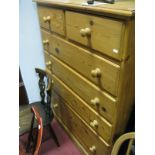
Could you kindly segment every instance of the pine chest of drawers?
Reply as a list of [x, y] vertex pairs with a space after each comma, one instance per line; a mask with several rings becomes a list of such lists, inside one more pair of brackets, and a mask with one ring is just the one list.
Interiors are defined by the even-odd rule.
[[66, 1], [58, 0], [51, 0], [45, 1], [41, 0], [37, 0], [37, 5], [42, 37], [43, 46], [47, 70], [53, 82], [52, 106], [55, 116], [74, 141], [81, 149], [83, 154], [96, 155], [110, 155], [112, 147], [117, 137], [123, 133], [128, 121], [134, 101], [134, 33], [134, 3], [130, 1], [122, 2], [117, 2], [114, 4], [106, 4], [95, 6], [85, 6], [81, 5], [86, 1], [81, 0], [77, 1], [70, 0]]

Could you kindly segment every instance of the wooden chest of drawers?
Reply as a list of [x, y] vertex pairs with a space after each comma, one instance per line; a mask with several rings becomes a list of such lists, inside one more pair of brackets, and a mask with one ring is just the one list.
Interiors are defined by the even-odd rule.
[[95, 6], [83, 6], [84, 0], [75, 1], [71, 0], [66, 1], [60, 0], [51, 0], [45, 1], [41, 0], [37, 0], [37, 5], [42, 37], [45, 60], [48, 72], [53, 81], [52, 107], [56, 118], [81, 149], [83, 154], [102, 155], [110, 155], [112, 147], [117, 137], [123, 133], [127, 124], [134, 101], [134, 26], [134, 2], [129, 1], [123, 2], [117, 2], [114, 4], [106, 4]]

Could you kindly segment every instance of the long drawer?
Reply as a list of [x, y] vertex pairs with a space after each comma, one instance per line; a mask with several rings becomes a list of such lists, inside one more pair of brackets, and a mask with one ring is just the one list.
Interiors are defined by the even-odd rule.
[[82, 145], [90, 155], [100, 155], [102, 154], [109, 155], [110, 148], [109, 144], [108, 144], [101, 138], [92, 131], [89, 126], [86, 125], [83, 120], [64, 103], [63, 99], [62, 99], [55, 94], [53, 94], [53, 108], [56, 116], [59, 117], [72, 134], [77, 138]]
[[51, 8], [42, 6], [38, 6], [38, 9], [39, 19], [41, 27], [42, 27], [48, 30], [48, 31], [55, 32], [59, 34], [64, 36], [65, 34], [65, 21], [64, 12], [63, 10]]
[[104, 119], [96, 112], [84, 101], [68, 87], [60, 80], [54, 75], [53, 74], [53, 78], [52, 78], [54, 82], [53, 88], [56, 93], [64, 99], [69, 106], [83, 118], [93, 130], [107, 141], [107, 143], [110, 143], [112, 127], [112, 125]]
[[[51, 35], [50, 38], [50, 54], [52, 54], [61, 60], [66, 63], [73, 68], [93, 82], [102, 89], [106, 90], [107, 91], [112, 94], [112, 95], [117, 96], [118, 85], [119, 81], [120, 71], [120, 66], [97, 55], [75, 45], [68, 42], [63, 39], [58, 38], [57, 36]], [[45, 33], [43, 32], [42, 32], [43, 34]]]
[[88, 47], [96, 50], [109, 56], [117, 59], [120, 60], [122, 55], [121, 47], [123, 39], [124, 26], [123, 22], [110, 19], [106, 18], [89, 15], [67, 11], [66, 12], [66, 25], [67, 37], [70, 39], [80, 43]]
[[79, 74], [63, 63], [53, 56], [51, 56], [52, 68], [52, 72], [68, 86], [74, 91], [83, 99], [93, 108], [100, 114], [106, 118], [109, 122], [113, 122], [113, 120], [115, 117], [115, 110], [116, 100], [112, 97], [110, 96], [106, 93], [101, 90], [86, 79]]

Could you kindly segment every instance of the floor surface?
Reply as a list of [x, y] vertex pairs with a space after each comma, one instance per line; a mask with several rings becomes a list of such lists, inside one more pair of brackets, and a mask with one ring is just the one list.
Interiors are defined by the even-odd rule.
[[[79, 150], [72, 141], [62, 128], [55, 119], [54, 121], [53, 119], [52, 126], [57, 136], [60, 146], [61, 147], [57, 147], [57, 146], [52, 138], [51, 138], [43, 143], [42, 143], [40, 148], [39, 155], [81, 155], [80, 151]], [[27, 138], [27, 134], [26, 134], [21, 137], [20, 138], [20, 142], [25, 143], [26, 143]], [[48, 131], [45, 127], [44, 129], [44, 133], [45, 137], [49, 136], [47, 131]]]

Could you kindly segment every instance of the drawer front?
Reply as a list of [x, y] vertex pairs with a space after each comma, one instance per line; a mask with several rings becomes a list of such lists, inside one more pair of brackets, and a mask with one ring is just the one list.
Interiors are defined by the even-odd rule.
[[104, 89], [110, 93], [115, 96], [117, 96], [118, 85], [119, 81], [120, 70], [120, 66], [109, 61], [95, 54], [81, 48], [64, 40], [53, 35], [51, 36], [50, 37], [50, 41], [51, 47], [50, 52], [55, 56], [60, 59], [67, 64], [72, 67], [93, 82], [102, 89]]
[[45, 31], [41, 30], [42, 41], [43, 49], [47, 51], [48, 53], [52, 47], [49, 46], [51, 46], [50, 41], [50, 33]]
[[101, 52], [107, 55], [117, 59], [120, 60], [122, 52], [121, 51], [121, 44], [124, 28], [123, 29], [123, 24], [122, 22], [109, 19], [90, 15], [86, 15], [78, 13], [67, 11], [66, 14], [66, 23], [67, 35], [69, 39], [76, 41], [91, 48]]
[[[113, 121], [115, 114], [115, 107], [116, 103], [115, 99], [110, 96], [106, 93], [102, 91], [101, 90], [86, 79], [84, 78], [76, 72], [60, 61], [56, 58], [52, 56], [51, 55], [52, 67], [52, 72], [61, 80], [74, 91], [82, 98], [93, 108], [100, 114], [105, 117], [108, 121], [113, 122]], [[98, 102], [96, 102], [96, 99], [98, 99]]]
[[51, 68], [52, 70], [51, 64], [51, 60], [49, 55], [48, 52], [45, 51], [44, 54], [45, 62], [46, 68], [49, 73], [51, 73]]
[[61, 35], [65, 35], [65, 28], [64, 11], [62, 10], [56, 9], [40, 6], [38, 6], [38, 12], [39, 16], [40, 26], [50, 31], [55, 32]]
[[64, 104], [62, 99], [60, 99], [56, 94], [52, 94], [54, 95], [53, 103], [55, 108], [53, 108], [56, 115], [57, 116], [58, 116], [69, 130], [79, 141], [88, 153], [88, 154], [93, 155], [99, 155], [103, 154], [105, 155], [109, 155], [109, 151], [110, 149], [109, 145], [102, 140], [99, 136], [95, 135], [89, 127], [89, 126], [86, 125], [69, 107]]
[[53, 88], [55, 92], [65, 100], [68, 105], [84, 119], [91, 128], [105, 140], [106, 140], [107, 143], [110, 143], [111, 134], [112, 130], [112, 125], [109, 123], [104, 119], [96, 112], [84, 101], [77, 95], [68, 87], [60, 80], [55, 76], [53, 74], [53, 78], [52, 78], [54, 82]]

